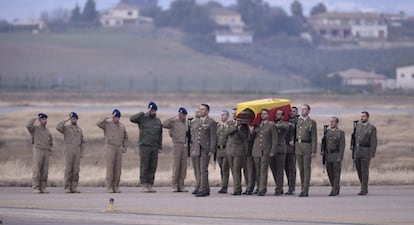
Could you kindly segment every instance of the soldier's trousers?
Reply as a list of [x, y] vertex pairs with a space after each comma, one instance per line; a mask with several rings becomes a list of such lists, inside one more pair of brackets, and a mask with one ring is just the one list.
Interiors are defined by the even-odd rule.
[[229, 165], [229, 160], [227, 156], [223, 156], [225, 157], [217, 157], [217, 161], [219, 165], [220, 169], [221, 181], [221, 186], [224, 187], [228, 187], [229, 175], [229, 171], [231, 167]]
[[254, 187], [256, 184], [256, 169], [254, 165], [254, 160], [252, 156], [247, 156], [244, 168], [245, 178], [247, 177], [246, 182], [246, 192], [252, 192], [254, 191]]
[[233, 179], [233, 193], [241, 193], [242, 191], [242, 187], [241, 183], [242, 177], [242, 169], [245, 163], [245, 157], [243, 156], [228, 156], [228, 158], [230, 166]]
[[277, 153], [272, 157], [269, 157], [269, 165], [271, 169], [274, 180], [276, 185], [275, 192], [278, 193], [283, 193], [284, 176], [284, 172], [286, 155], [287, 154]]
[[187, 170], [187, 153], [183, 142], [182, 144], [178, 143], [174, 143], [173, 146], [173, 169], [172, 182], [172, 186], [173, 188], [177, 188], [179, 191], [184, 189], [184, 181], [186, 176]]
[[369, 169], [370, 159], [367, 158], [355, 157], [354, 161], [355, 165], [358, 175], [359, 180], [361, 185], [361, 192], [369, 193], [368, 192], [368, 185], [369, 173]]
[[32, 183], [32, 187], [33, 189], [42, 191], [46, 188], [47, 184], [48, 175], [49, 163], [49, 159], [50, 151], [41, 149], [38, 149], [34, 148], [33, 151], [33, 164]]
[[155, 175], [157, 167], [158, 157], [158, 153], [159, 147], [153, 146], [148, 146], [140, 145], [139, 147], [140, 163], [140, 184], [146, 184], [153, 185], [154, 183]]
[[301, 186], [301, 192], [305, 194], [308, 194], [309, 192], [310, 181], [311, 173], [311, 152], [309, 151], [305, 151], [301, 154], [297, 154], [296, 157], [299, 170], [300, 174]]
[[106, 170], [106, 186], [108, 190], [112, 190], [111, 189], [115, 190], [119, 188], [120, 179], [121, 175], [122, 163], [122, 151], [120, 147], [115, 145], [106, 144], [105, 147]]
[[208, 167], [210, 159], [210, 156], [208, 155], [208, 151], [204, 149], [200, 146], [200, 154], [199, 158], [200, 162], [200, 187], [199, 191], [205, 193], [210, 193], [210, 190], [208, 176]]
[[341, 162], [333, 161], [335, 162], [326, 162], [326, 167], [327, 173], [329, 178], [333, 193], [337, 193], [339, 191], [340, 187], [341, 166]]
[[200, 158], [195, 156], [191, 156], [191, 160], [194, 171], [195, 183], [195, 189], [197, 192], [200, 188], [200, 182], [201, 184], [200, 175], [201, 177], [200, 170]]
[[65, 167], [64, 184], [64, 188], [66, 189], [70, 189], [72, 190], [77, 188], [79, 180], [80, 164], [80, 148], [76, 146], [68, 145], [66, 145], [64, 154], [65, 156]]
[[288, 153], [287, 155], [286, 153], [285, 167], [285, 171], [288, 183], [288, 191], [293, 192], [295, 191], [296, 179], [296, 155], [294, 154]]
[[269, 156], [265, 155], [267, 156], [258, 157], [254, 157], [254, 162], [256, 170], [256, 176], [258, 180], [258, 192], [266, 192], [267, 190], [268, 169], [269, 165]]

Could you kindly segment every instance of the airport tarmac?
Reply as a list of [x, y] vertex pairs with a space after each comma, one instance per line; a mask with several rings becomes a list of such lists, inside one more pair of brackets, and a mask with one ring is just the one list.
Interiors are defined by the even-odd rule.
[[[65, 194], [62, 187], [49, 188], [50, 194], [33, 194], [30, 187], [0, 187], [0, 219], [4, 225], [42, 225], [61, 224], [65, 225], [84, 224], [89, 225], [108, 224], [173, 224], [232, 224], [236, 225], [249, 224], [286, 224], [290, 225], [319, 224], [373, 225], [414, 224], [414, 186], [370, 186], [368, 196], [358, 196], [359, 187], [353, 186], [341, 187], [341, 195], [329, 198], [330, 187], [318, 187], [310, 187], [310, 196], [306, 198], [300, 198], [296, 196], [273, 196], [273, 187], [269, 187], [267, 196], [233, 196], [229, 194], [217, 194], [218, 188], [213, 186], [210, 197], [195, 198], [190, 192], [184, 193], [173, 193], [169, 187], [156, 187], [157, 193], [143, 193], [139, 187], [121, 187], [122, 194], [114, 194], [106, 193], [104, 187], [80, 187], [81, 194]], [[114, 198], [114, 210], [109, 210], [109, 198]]]

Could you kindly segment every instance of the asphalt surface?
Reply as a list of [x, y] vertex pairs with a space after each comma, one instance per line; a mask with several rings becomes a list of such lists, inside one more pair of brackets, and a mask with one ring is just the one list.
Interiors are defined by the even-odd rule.
[[[50, 194], [33, 194], [30, 187], [0, 187], [0, 219], [4, 225], [20, 224], [42, 225], [57, 224], [63, 225], [84, 224], [88, 225], [109, 224], [234, 224], [291, 224], [295, 225], [310, 224], [335, 224], [358, 225], [382, 224], [386, 225], [403, 224], [414, 224], [414, 186], [370, 186], [370, 193], [366, 196], [356, 196], [359, 187], [341, 187], [341, 195], [334, 197], [328, 197], [330, 187], [311, 187], [309, 198], [300, 198], [296, 196], [274, 196], [272, 186], [266, 196], [233, 196], [229, 194], [217, 194], [218, 188], [212, 188], [210, 197], [196, 198], [189, 193], [174, 193], [167, 187], [157, 188], [157, 193], [143, 193], [140, 188], [127, 187], [121, 188], [122, 194], [113, 194], [105, 193], [105, 188], [80, 187], [81, 194], [65, 194], [62, 188], [49, 188]], [[108, 202], [111, 197], [115, 200], [114, 211], [108, 211], [109, 206]]]

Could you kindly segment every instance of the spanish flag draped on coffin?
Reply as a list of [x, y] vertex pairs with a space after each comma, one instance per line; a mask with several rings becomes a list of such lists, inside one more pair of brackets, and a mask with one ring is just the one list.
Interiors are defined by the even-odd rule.
[[238, 103], [237, 106], [236, 116], [242, 123], [246, 123], [252, 125], [258, 125], [261, 121], [261, 111], [266, 108], [269, 112], [269, 121], [274, 121], [276, 111], [280, 109], [284, 111], [284, 117], [283, 119], [287, 121], [289, 119], [290, 107], [290, 100], [286, 99], [269, 98], [265, 99], [261, 99]]

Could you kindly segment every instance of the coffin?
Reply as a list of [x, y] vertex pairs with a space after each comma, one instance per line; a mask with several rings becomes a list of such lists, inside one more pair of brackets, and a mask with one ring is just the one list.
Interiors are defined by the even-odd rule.
[[261, 121], [261, 110], [265, 109], [269, 110], [269, 121], [274, 121], [275, 115], [277, 110], [282, 109], [285, 113], [283, 119], [287, 121], [289, 119], [290, 107], [290, 100], [286, 99], [269, 98], [265, 99], [262, 99], [243, 102], [237, 104], [236, 118], [242, 123], [252, 125], [258, 125]]

